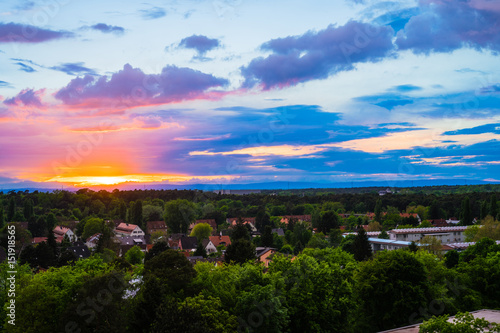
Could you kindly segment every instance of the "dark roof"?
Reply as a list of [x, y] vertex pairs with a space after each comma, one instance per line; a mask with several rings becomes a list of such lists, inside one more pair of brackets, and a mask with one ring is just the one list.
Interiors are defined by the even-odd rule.
[[276, 249], [275, 248], [267, 247], [257, 247], [256, 250], [256, 256], [259, 257], [266, 253], [266, 252], [271, 251], [276, 251]]
[[120, 241], [121, 245], [132, 245], [146, 244], [146, 241], [144, 237], [140, 236], [124, 236], [123, 237], [119, 237], [115, 238], [118, 239]]
[[147, 230], [153, 229], [157, 229], [166, 230], [167, 228], [167, 227], [164, 221], [151, 221], [146, 223], [147, 227], [146, 226]]
[[68, 247], [67, 251], [68, 250], [74, 253], [77, 259], [85, 259], [89, 257], [90, 257], [91, 254], [87, 246], [85, 245], [81, 246], [74, 246]]
[[180, 239], [181, 247], [183, 250], [187, 250], [196, 249], [197, 245], [197, 238], [193, 236], [185, 236], [181, 238]]

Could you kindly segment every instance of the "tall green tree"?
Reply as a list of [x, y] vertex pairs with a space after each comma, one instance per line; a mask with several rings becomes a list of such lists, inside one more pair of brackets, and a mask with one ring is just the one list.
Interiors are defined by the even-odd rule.
[[374, 211], [375, 216], [374, 217], [375, 221], [380, 222], [382, 222], [382, 200], [379, 198], [376, 203]]
[[169, 233], [187, 233], [190, 224], [195, 221], [196, 215], [196, 210], [195, 204], [185, 199], [178, 199], [170, 201], [165, 204], [165, 215], [164, 217]]
[[329, 233], [331, 229], [335, 229], [339, 228], [339, 217], [338, 215], [335, 211], [332, 210], [328, 211], [324, 211], [320, 213], [319, 223], [317, 228], [319, 232], [328, 233]]
[[0, 230], [5, 224], [5, 219], [4, 210], [3, 206], [0, 205]]
[[34, 208], [33, 201], [30, 199], [28, 199], [24, 201], [23, 213], [26, 220], [27, 220], [31, 219], [34, 215]]
[[16, 205], [14, 196], [12, 196], [9, 201], [8, 205], [7, 216], [7, 221], [10, 222], [17, 222], [13, 220], [16, 212]]
[[235, 263], [242, 264], [250, 260], [255, 260], [256, 253], [255, 252], [255, 246], [249, 241], [245, 239], [237, 239], [231, 242], [231, 244], [227, 247], [225, 255], [225, 261], [228, 263], [234, 262]]
[[130, 264], [134, 265], [141, 264], [144, 258], [144, 254], [138, 246], [134, 246], [128, 250], [125, 254], [125, 258]]
[[360, 304], [355, 331], [360, 332], [375, 332], [415, 323], [420, 318], [419, 309], [428, 306], [429, 284], [424, 266], [410, 251], [398, 250], [381, 252], [373, 259], [362, 263], [359, 270], [356, 274], [356, 297]]
[[190, 235], [191, 236], [193, 236], [197, 238], [198, 242], [200, 242], [205, 239], [207, 239], [211, 236], [213, 229], [208, 223], [199, 223], [194, 226]]
[[257, 214], [255, 220], [255, 226], [259, 231], [263, 231], [265, 227], [266, 226], [271, 225], [271, 222], [269, 214], [263, 209], [260, 209]]
[[371, 246], [369, 242], [367, 234], [365, 230], [361, 225], [357, 230], [357, 234], [354, 240], [353, 244], [354, 258], [358, 261], [363, 261], [372, 257], [372, 251]]
[[143, 228], [143, 205], [141, 200], [137, 200], [131, 207], [130, 222], [132, 224], [138, 225], [139, 227]]
[[463, 200], [462, 204], [461, 217], [461, 224], [464, 225], [472, 225], [473, 219], [472, 213], [471, 210], [471, 206], [469, 197], [468, 196]]
[[262, 240], [262, 245], [265, 247], [272, 247], [274, 239], [273, 238], [272, 230], [271, 226], [267, 225], [264, 228], [264, 232], [263, 232], [261, 240]]
[[490, 215], [494, 218], [496, 218], [498, 213], [497, 204], [497, 199], [495, 194], [494, 193], [491, 197], [490, 201], [490, 205], [489, 214]]

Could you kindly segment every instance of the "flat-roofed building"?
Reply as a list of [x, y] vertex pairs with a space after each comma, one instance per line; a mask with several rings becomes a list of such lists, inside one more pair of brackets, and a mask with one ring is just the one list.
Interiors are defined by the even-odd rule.
[[443, 244], [462, 242], [465, 242], [465, 237], [464, 232], [467, 228], [467, 226], [454, 226], [452, 227], [442, 227], [420, 228], [396, 229], [391, 230], [387, 232], [389, 234], [390, 240], [404, 241], [409, 242], [419, 242], [422, 238], [426, 236], [430, 236], [438, 238], [441, 242]]

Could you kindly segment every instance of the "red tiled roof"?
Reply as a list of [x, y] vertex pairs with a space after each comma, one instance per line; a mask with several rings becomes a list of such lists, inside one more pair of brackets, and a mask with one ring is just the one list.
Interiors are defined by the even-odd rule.
[[288, 224], [289, 220], [293, 218], [300, 222], [304, 221], [309, 222], [311, 221], [311, 215], [284, 215], [279, 222]]
[[65, 237], [64, 236], [70, 229], [67, 227], [61, 226], [57, 226], [53, 229], [54, 235], [55, 233], [56, 238], [61, 236]]
[[467, 229], [467, 226], [454, 226], [452, 227], [441, 227], [419, 228], [397, 229], [390, 230], [389, 233], [399, 234], [412, 233], [431, 233], [450, 232], [463, 231]]
[[226, 244], [223, 244], [227, 246], [231, 244], [231, 241], [229, 236], [210, 236], [209, 238], [212, 243], [213, 243], [215, 247], [219, 246], [221, 243], [225, 243]]
[[138, 226], [134, 224], [120, 223], [116, 228], [117, 231], [126, 232], [131, 232]]
[[[244, 217], [240, 219], [242, 220], [244, 224], [249, 223], [255, 224], [255, 217]], [[228, 218], [227, 220], [229, 224], [234, 225], [238, 222], [240, 218]]]
[[42, 242], [47, 241], [48, 238], [46, 237], [34, 237], [32, 240], [32, 244], [37, 244]]

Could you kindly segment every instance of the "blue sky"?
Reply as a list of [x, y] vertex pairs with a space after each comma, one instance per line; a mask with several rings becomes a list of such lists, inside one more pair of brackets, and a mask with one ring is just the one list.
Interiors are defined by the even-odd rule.
[[500, 135], [500, 2], [491, 0], [351, 1], [254, 1], [242, 0], [129, 2], [115, 1], [34, 0], [30, 1], [3, 1], [0, 5], [0, 146], [0, 178], [4, 184], [56, 186], [60, 184], [82, 186], [128, 182], [149, 183], [245, 183], [269, 181], [292, 181], [333, 182], [441, 179], [500, 181], [499, 139]]

